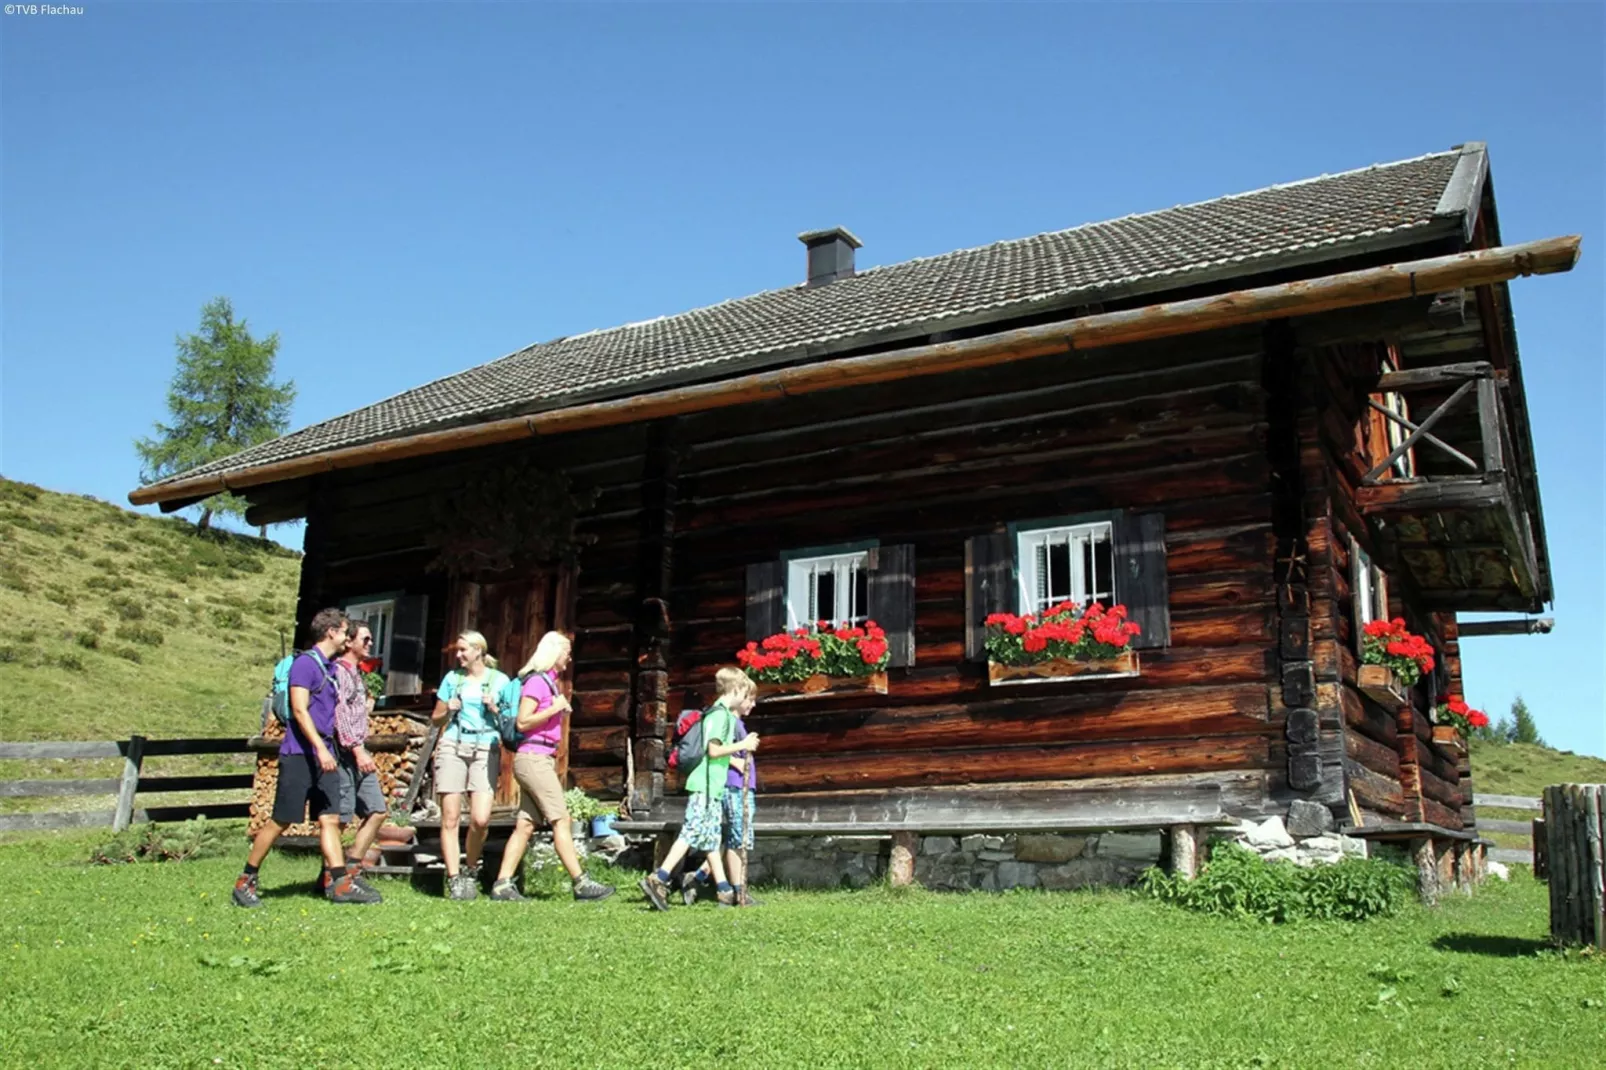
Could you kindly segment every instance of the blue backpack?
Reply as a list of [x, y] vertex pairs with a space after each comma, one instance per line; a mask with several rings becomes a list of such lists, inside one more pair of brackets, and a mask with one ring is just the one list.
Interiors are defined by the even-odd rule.
[[[495, 727], [504, 747], [514, 751], [524, 742], [525, 734], [517, 728], [518, 713], [522, 700], [523, 685], [528, 677], [509, 676], [499, 690], [497, 696], [497, 711], [494, 717]], [[539, 673], [554, 696], [561, 694], [559, 687], [550, 673]]]
[[[276, 663], [273, 671], [272, 682], [266, 704], [274, 717], [282, 725], [288, 726], [291, 720], [291, 710], [289, 696], [291, 668], [298, 654], [290, 654], [282, 658]], [[316, 695], [331, 682], [327, 666], [325, 667], [322, 681], [310, 694]]]

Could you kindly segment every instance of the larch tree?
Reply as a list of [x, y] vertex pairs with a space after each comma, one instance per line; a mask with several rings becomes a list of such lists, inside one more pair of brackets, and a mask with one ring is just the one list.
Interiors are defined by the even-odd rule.
[[[293, 381], [274, 382], [274, 366], [280, 340], [276, 332], [254, 340], [244, 319], [237, 320], [230, 300], [220, 296], [203, 306], [199, 332], [176, 338], [177, 365], [167, 396], [169, 423], [156, 422], [154, 437], [137, 439], [135, 446], [141, 458], [141, 480], [147, 483], [174, 476], [282, 435], [288, 429], [290, 410], [297, 393]], [[197, 503], [201, 513], [196, 527], [207, 530], [215, 513], [244, 517], [245, 500], [224, 492]]]

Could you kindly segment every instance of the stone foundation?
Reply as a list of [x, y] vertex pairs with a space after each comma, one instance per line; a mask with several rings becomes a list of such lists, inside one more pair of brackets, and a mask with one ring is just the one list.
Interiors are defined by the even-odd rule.
[[[915, 859], [915, 883], [937, 890], [974, 890], [999, 891], [1017, 887], [1059, 889], [1130, 884], [1143, 869], [1160, 861], [1162, 836], [1157, 832], [1068, 835], [1040, 833], [921, 837]], [[758, 839], [750, 855], [750, 881], [810, 888], [863, 887], [884, 877], [888, 866], [891, 842], [886, 836], [820, 836]]]
[[1335, 863], [1348, 856], [1368, 857], [1368, 841], [1338, 835], [1332, 814], [1327, 807], [1312, 802], [1296, 801], [1291, 806], [1287, 821], [1275, 816], [1259, 822], [1243, 820], [1236, 825], [1210, 829], [1209, 838], [1216, 842], [1234, 842], [1253, 850], [1269, 861], [1286, 860], [1302, 866]]

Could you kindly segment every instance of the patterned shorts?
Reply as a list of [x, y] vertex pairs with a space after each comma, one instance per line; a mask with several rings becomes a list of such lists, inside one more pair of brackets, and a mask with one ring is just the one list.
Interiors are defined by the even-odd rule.
[[723, 847], [727, 850], [737, 851], [751, 848], [753, 839], [752, 826], [754, 811], [754, 797], [750, 792], [728, 789], [721, 800], [723, 823]]
[[708, 852], [718, 850], [722, 841], [723, 812], [720, 802], [710, 803], [706, 795], [700, 792], [689, 795], [680, 836], [694, 850]]

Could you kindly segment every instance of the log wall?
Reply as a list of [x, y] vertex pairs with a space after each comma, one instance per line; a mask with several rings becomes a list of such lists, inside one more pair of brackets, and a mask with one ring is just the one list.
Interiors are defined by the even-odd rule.
[[[1356, 503], [1356, 489], [1371, 464], [1365, 435], [1381, 433], [1382, 424], [1367, 411], [1365, 384], [1376, 381], [1383, 344], [1326, 345], [1302, 353], [1312, 371], [1302, 403], [1300, 436], [1304, 467], [1321, 489], [1312, 494], [1311, 567], [1313, 656], [1317, 669], [1318, 706], [1324, 727], [1331, 724], [1341, 754], [1345, 789], [1364, 813], [1388, 820], [1425, 821], [1458, 830], [1471, 824], [1470, 768], [1463, 752], [1434, 741], [1428, 712], [1446, 692], [1460, 693], [1460, 667], [1454, 615], [1420, 612], [1408, 578], [1384, 559]], [[1351, 584], [1351, 539], [1387, 572], [1391, 616], [1403, 616], [1411, 629], [1430, 638], [1445, 662], [1436, 682], [1428, 678], [1413, 689], [1406, 707], [1387, 709], [1359, 690], [1357, 683], [1360, 643]]]
[[[947, 376], [910, 386], [894, 384], [757, 404], [680, 421], [682, 448], [674, 522], [668, 717], [711, 698], [712, 675], [745, 643], [745, 567], [795, 548], [871, 539], [915, 546], [915, 665], [891, 671], [887, 695], [847, 695], [760, 706], [750, 726], [765, 738], [758, 767], [767, 793], [1257, 770], [1282, 783], [1282, 714], [1272, 709], [1277, 622], [1262, 335], [1256, 330], [1030, 362], [1013, 368]], [[1144, 653], [1137, 678], [1011, 687], [988, 686], [984, 663], [965, 661], [965, 541], [1010, 521], [1109, 509], [1159, 510], [1165, 517], [1172, 645]]]

